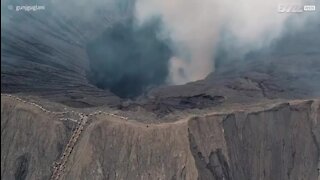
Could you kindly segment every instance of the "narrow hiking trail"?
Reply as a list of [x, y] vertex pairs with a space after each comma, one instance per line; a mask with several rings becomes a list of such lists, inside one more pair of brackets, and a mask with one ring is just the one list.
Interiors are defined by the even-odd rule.
[[88, 125], [89, 117], [94, 117], [94, 116], [103, 114], [109, 116], [115, 117], [120, 119], [127, 120], [128, 118], [114, 114], [101, 111], [97, 111], [87, 114], [86, 114], [72, 110], [68, 111], [60, 111], [62, 112], [51, 111], [45, 108], [41, 105], [36, 103], [27, 101], [20, 98], [16, 96], [9, 94], [2, 94], [1, 92], [1, 96], [3, 96], [11, 98], [22, 103], [28, 104], [39, 109], [43, 112], [48, 114], [65, 116], [66, 115], [70, 114], [75, 115], [79, 117], [79, 119], [68, 118], [64, 117], [59, 118], [60, 121], [70, 121], [74, 123], [76, 123], [76, 127], [73, 131], [71, 136], [62, 153], [59, 159], [56, 160], [53, 164], [53, 171], [50, 180], [58, 180], [63, 175], [65, 168], [67, 162], [81, 136], [85, 129], [86, 125]]

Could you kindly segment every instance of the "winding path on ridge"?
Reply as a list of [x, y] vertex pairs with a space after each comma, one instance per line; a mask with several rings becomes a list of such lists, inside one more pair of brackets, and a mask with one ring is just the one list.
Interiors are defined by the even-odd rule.
[[[82, 134], [85, 130], [88, 124], [91, 123], [94, 116], [103, 115], [123, 120], [122, 122], [138, 125], [143, 125], [147, 127], [154, 126], [161, 127], [165, 127], [180, 123], [187, 123], [194, 114], [174, 122], [169, 122], [157, 124], [146, 124], [136, 121], [132, 122], [129, 120], [128, 122], [128, 117], [120, 116], [119, 115], [101, 111], [94, 111], [90, 113], [83, 113], [72, 110], [59, 112], [55, 111], [51, 111], [39, 104], [34, 102], [30, 102], [20, 98], [20, 97], [9, 94], [1, 94], [1, 96], [8, 97], [13, 100], [22, 103], [30, 105], [39, 109], [45, 113], [54, 115], [56, 117], [61, 121], [69, 121], [76, 124], [76, 128], [72, 132], [67, 144], [66, 144], [64, 149], [60, 155], [60, 157], [53, 162], [52, 172], [50, 180], [57, 180], [61, 178], [65, 170], [69, 158], [72, 153], [74, 148], [77, 144], [80, 139]], [[276, 106], [283, 104], [297, 104], [305, 102], [311, 102], [312, 100], [311, 116], [314, 121], [313, 123], [316, 124], [318, 123], [317, 119], [318, 119], [317, 109], [318, 109], [320, 103], [320, 99], [297, 99], [295, 100], [289, 100], [277, 102], [278, 101], [266, 103], [265, 102], [253, 104], [247, 107], [242, 106], [231, 110], [227, 109], [223, 111], [215, 111], [203, 114], [201, 116], [206, 116], [222, 114], [226, 114], [246, 111], [247, 113], [252, 112], [258, 112], [262, 110], [270, 109]], [[115, 121], [115, 119], [110, 118], [111, 121]], [[72, 118], [68, 117], [72, 114]], [[320, 168], [317, 169], [320, 173]], [[318, 166], [320, 167], [320, 162]]]
[[128, 118], [114, 114], [100, 111], [96, 111], [89, 114], [86, 114], [78, 112], [72, 110], [68, 111], [60, 111], [62, 112], [51, 111], [45, 108], [41, 105], [36, 103], [27, 101], [20, 98], [16, 96], [9, 94], [2, 94], [1, 92], [1, 96], [3, 96], [11, 98], [22, 103], [28, 104], [34, 107], [38, 108], [45, 113], [56, 115], [65, 116], [63, 115], [72, 114], [76, 115], [80, 118], [78, 120], [76, 119], [62, 117], [58, 120], [65, 121], [70, 121], [77, 124], [76, 128], [74, 130], [59, 159], [56, 160], [53, 164], [53, 171], [50, 180], [59, 180], [62, 175], [64, 171], [66, 163], [67, 163], [70, 156], [82, 133], [85, 129], [85, 128], [88, 123], [89, 117], [92, 117], [98, 115], [103, 114], [121, 119], [127, 120]]

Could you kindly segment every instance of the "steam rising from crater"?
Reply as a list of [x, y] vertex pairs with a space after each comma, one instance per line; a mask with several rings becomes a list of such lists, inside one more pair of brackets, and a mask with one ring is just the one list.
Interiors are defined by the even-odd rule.
[[[12, 31], [15, 30], [16, 36], [29, 42], [28, 38], [41, 37], [38, 43], [50, 47], [54, 44], [51, 35], [60, 40], [67, 46], [85, 47], [87, 56], [80, 56], [88, 61], [87, 77], [90, 83], [102, 89], [106, 89], [123, 98], [134, 98], [148, 91], [154, 87], [165, 84], [181, 84], [202, 79], [215, 70], [220, 72], [224, 68], [231, 72], [246, 66], [248, 62], [234, 63], [235, 60], [246, 59], [247, 55], [255, 51], [266, 52], [274, 42], [280, 40], [301, 27], [305, 31], [311, 27], [302, 26], [309, 15], [318, 13], [279, 13], [277, 7], [281, 4], [309, 4], [301, 2], [305, 0], [271, 0], [267, 1], [257, 0], [240, 0], [236, 1], [228, 0], [93, 0], [89, 2], [85, 0], [27, 0], [23, 1], [11, 0], [2, 0], [1, 5], [1, 29], [7, 32], [2, 41], [4, 49], [20, 58], [20, 43], [11, 43]], [[34, 5], [35, 2], [46, 7], [45, 11], [31, 12], [18, 12], [8, 9], [8, 5]], [[46, 52], [39, 51], [34, 57], [44, 62], [48, 59]], [[287, 55], [297, 52], [292, 47], [287, 49]], [[23, 48], [28, 55], [22, 58], [29, 59], [29, 48]], [[309, 52], [311, 47], [298, 47]], [[277, 51], [283, 51], [283, 44], [281, 44]], [[40, 21], [47, 22], [42, 25], [37, 26]], [[300, 42], [300, 36], [294, 36]], [[313, 50], [311, 54], [319, 51]], [[266, 54], [259, 56], [265, 58]], [[260, 60], [254, 58], [255, 62]], [[319, 25], [313, 28], [318, 29]], [[315, 18], [317, 23], [319, 18]], [[20, 61], [24, 63], [29, 61]]]
[[[218, 0], [137, 0], [135, 10], [135, 16], [139, 25], [141, 25], [155, 17], [160, 17], [164, 25], [164, 32], [172, 41], [173, 45], [174, 55], [170, 58], [170, 62], [168, 82], [175, 84], [180, 84], [205, 78], [210, 72], [214, 71], [214, 56], [216, 47], [219, 42], [222, 33], [228, 33], [232, 38], [232, 42], [224, 42], [229, 45], [240, 55], [254, 49], [261, 48], [267, 45], [274, 39], [279, 37], [286, 21], [291, 14], [289, 13], [280, 13], [276, 10], [281, 2], [277, 0], [271, 0], [267, 1], [259, 0], [237, 0], [239, 1], [227, 0], [220, 1]], [[289, 2], [301, 4], [301, 1], [297, 0]]]

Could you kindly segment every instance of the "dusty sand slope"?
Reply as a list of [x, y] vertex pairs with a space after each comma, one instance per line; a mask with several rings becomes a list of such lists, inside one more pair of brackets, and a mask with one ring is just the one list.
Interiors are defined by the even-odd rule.
[[173, 122], [156, 124], [138, 122], [130, 118], [124, 119], [101, 112], [92, 112], [80, 114], [68, 112], [63, 114], [55, 113], [32, 104], [18, 100], [13, 97], [2, 96], [1, 105], [1, 129], [2, 133], [1, 168], [2, 179], [48, 179], [52, 176], [54, 164], [62, 157], [67, 145], [79, 124], [69, 119], [80, 120], [81, 116], [88, 117], [88, 121], [81, 132], [65, 162], [65, 166], [59, 170], [59, 178], [64, 179], [222, 179], [302, 179], [311, 180], [319, 178], [320, 107], [319, 100], [298, 100], [266, 105], [249, 109], [225, 112], [213, 112], [209, 111], [201, 116], [193, 116]]

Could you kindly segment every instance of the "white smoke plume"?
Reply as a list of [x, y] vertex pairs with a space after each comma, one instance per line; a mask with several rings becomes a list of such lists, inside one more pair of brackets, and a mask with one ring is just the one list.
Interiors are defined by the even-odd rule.
[[160, 17], [164, 25], [165, 32], [172, 41], [175, 54], [170, 60], [170, 73], [168, 81], [173, 84], [180, 84], [205, 78], [210, 72], [214, 71], [214, 58], [215, 49], [222, 31], [227, 31], [232, 34], [238, 47], [244, 51], [249, 51], [250, 49], [259, 48], [269, 44], [274, 39], [279, 37], [286, 21], [293, 13], [278, 13], [278, 7], [281, 3], [302, 4], [301, 0], [290, 1], [282, 2], [278, 0], [240, 0], [236, 1], [230, 0], [137, 0], [135, 10], [135, 14], [138, 24], [142, 24], [154, 17]]

